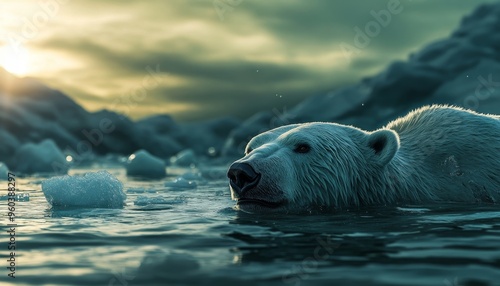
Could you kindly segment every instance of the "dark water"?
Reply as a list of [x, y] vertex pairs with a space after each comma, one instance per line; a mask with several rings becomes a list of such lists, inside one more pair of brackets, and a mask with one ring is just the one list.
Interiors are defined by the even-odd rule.
[[[336, 285], [437, 285], [448, 286], [471, 285], [500, 285], [500, 209], [498, 205], [443, 204], [428, 206], [382, 207], [325, 214], [265, 216], [250, 215], [233, 211], [223, 167], [203, 171], [208, 180], [199, 180], [197, 189], [181, 191], [168, 190], [162, 186], [165, 180], [144, 182], [128, 180], [121, 169], [111, 170], [124, 184], [128, 194], [127, 206], [119, 210], [94, 209], [51, 210], [41, 191], [40, 179], [26, 178], [20, 181], [21, 189], [31, 189], [29, 202], [18, 202], [17, 255], [16, 279], [7, 277], [8, 271], [3, 264], [0, 279], [1, 285]], [[133, 204], [139, 195], [144, 202], [161, 196], [164, 200], [157, 204]], [[8, 235], [3, 231], [1, 237], [3, 259], [7, 254]], [[186, 170], [176, 170], [180, 174]]]

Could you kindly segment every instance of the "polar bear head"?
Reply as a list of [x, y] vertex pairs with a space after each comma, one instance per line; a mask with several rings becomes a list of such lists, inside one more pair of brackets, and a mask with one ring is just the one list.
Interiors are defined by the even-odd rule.
[[244, 157], [234, 162], [228, 170], [232, 198], [237, 201], [238, 209], [248, 212], [277, 212], [304, 211], [317, 207], [333, 209], [339, 207], [373, 201], [375, 196], [384, 195], [368, 193], [372, 184], [377, 184], [377, 178], [391, 161], [399, 148], [399, 138], [396, 132], [386, 129], [381, 129], [370, 133], [353, 127], [338, 124], [314, 122], [310, 123], [287, 125], [259, 134], [247, 144]]

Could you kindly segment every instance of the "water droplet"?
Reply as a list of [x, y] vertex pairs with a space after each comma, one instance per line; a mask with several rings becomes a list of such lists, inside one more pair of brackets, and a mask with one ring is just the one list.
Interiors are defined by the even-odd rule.
[[208, 147], [208, 154], [211, 156], [215, 156], [216, 154], [216, 149], [214, 147], [210, 147], [209, 149]]

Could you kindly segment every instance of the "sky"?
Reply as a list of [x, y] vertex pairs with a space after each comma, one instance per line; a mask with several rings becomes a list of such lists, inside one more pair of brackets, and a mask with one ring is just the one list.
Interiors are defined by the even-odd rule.
[[201, 120], [229, 115], [245, 118], [259, 111], [290, 108], [307, 97], [328, 92], [375, 74], [395, 60], [404, 60], [412, 53], [432, 42], [448, 36], [459, 24], [461, 18], [471, 12], [481, 1], [459, 0], [301, 0], [152, 0], [144, 1], [122, 0], [1, 0], [0, 5], [0, 66], [21, 77], [35, 77], [48, 86], [63, 91], [90, 112], [107, 109], [123, 113], [136, 120], [155, 114], [169, 114], [181, 121]]

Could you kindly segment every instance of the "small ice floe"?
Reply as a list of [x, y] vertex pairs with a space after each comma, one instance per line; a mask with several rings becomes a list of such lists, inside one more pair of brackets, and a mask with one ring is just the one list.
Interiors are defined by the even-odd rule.
[[8, 174], [9, 170], [8, 168], [4, 163], [0, 162], [0, 180], [7, 180], [8, 178]]
[[182, 174], [180, 177], [186, 180], [191, 181], [196, 181], [203, 180], [201, 173], [193, 172], [189, 172]]
[[70, 207], [93, 208], [122, 208], [126, 199], [126, 195], [123, 191], [123, 185], [119, 180], [106, 171], [98, 171], [100, 172], [87, 173], [83, 175], [53, 177], [42, 182], [42, 190], [48, 202], [53, 207]]
[[152, 179], [160, 179], [166, 177], [166, 169], [165, 162], [161, 159], [152, 155], [148, 152], [144, 150], [140, 150], [130, 156], [127, 162], [126, 168], [127, 176], [131, 176]]
[[[15, 201], [18, 202], [26, 202], [30, 200], [30, 196], [29, 193], [20, 193], [16, 192], [16, 194], [14, 197]], [[1, 196], [0, 197], [0, 201], [6, 201], [13, 197], [12, 196], [4, 195], [3, 195]]]
[[137, 193], [135, 194], [142, 193], [157, 193], [158, 191], [158, 189], [154, 189], [146, 188], [137, 187], [135, 188], [131, 188], [127, 189], [127, 193]]
[[194, 181], [187, 180], [182, 177], [180, 177], [172, 181], [170, 181], [165, 183], [165, 187], [167, 187], [174, 190], [184, 190], [193, 189], [197, 188], [197, 183]]
[[161, 196], [152, 197], [144, 196], [138, 196], [134, 202], [134, 205], [140, 206], [153, 205], [153, 204], [160, 205], [166, 205], [181, 204], [186, 202], [186, 198], [182, 196], [171, 200], [169, 200]]
[[180, 152], [175, 156], [173, 156], [170, 160], [172, 164], [177, 166], [184, 167], [194, 167], [197, 163], [197, 159], [195, 154], [193, 150], [191, 149], [187, 149]]
[[10, 166], [11, 169], [19, 173], [26, 174], [45, 173], [66, 174], [69, 168], [69, 165], [66, 157], [57, 146], [53, 140], [47, 139], [37, 144], [33, 143], [28, 143], [23, 145], [16, 151], [11, 160], [16, 165]]

